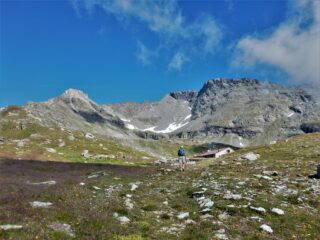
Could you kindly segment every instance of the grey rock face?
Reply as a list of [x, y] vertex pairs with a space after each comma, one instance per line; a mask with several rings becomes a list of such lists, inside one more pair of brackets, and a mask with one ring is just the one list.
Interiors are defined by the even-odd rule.
[[118, 137], [123, 137], [127, 135], [124, 124], [118, 117], [109, 112], [104, 108], [93, 101], [85, 94], [79, 90], [69, 89], [60, 96], [52, 99], [46, 102], [36, 103], [28, 103], [25, 108], [28, 113], [42, 125], [51, 126], [58, 126], [73, 130], [78, 130]]
[[47, 126], [59, 126], [69, 129], [122, 138], [149, 138], [154, 139], [169, 138], [209, 138], [214, 141], [234, 145], [240, 147], [252, 144], [270, 143], [279, 139], [302, 133], [320, 131], [318, 124], [305, 124], [311, 122], [320, 123], [320, 104], [315, 96], [309, 91], [297, 88], [286, 88], [279, 85], [259, 81], [255, 79], [224, 79], [220, 78], [207, 81], [200, 91], [178, 91], [172, 92], [157, 102], [111, 104], [107, 105], [100, 105], [91, 100], [87, 95], [78, 90], [70, 89], [60, 96], [43, 103], [29, 103], [25, 108], [34, 121]]
[[307, 133], [311, 133], [320, 132], [320, 123], [305, 123], [300, 126], [300, 127], [303, 132]]
[[[320, 108], [314, 97], [304, 90], [296, 88], [285, 88], [279, 85], [262, 82], [254, 79], [241, 79], [237, 80], [229, 79], [214, 79], [208, 81], [199, 92], [192, 105], [192, 117], [190, 123], [172, 134], [172, 136], [185, 138], [212, 137], [222, 142], [240, 146], [247, 145], [253, 142], [258, 143], [269, 143], [277, 139], [303, 133], [304, 128], [300, 128], [300, 124], [308, 120], [319, 121], [320, 117]], [[315, 131], [318, 127], [308, 128], [308, 131]], [[238, 140], [234, 137], [241, 137]]]
[[177, 100], [187, 101], [188, 102], [192, 105], [195, 101], [197, 98], [198, 92], [196, 91], [174, 91], [176, 92], [172, 92], [171, 91], [170, 96]]

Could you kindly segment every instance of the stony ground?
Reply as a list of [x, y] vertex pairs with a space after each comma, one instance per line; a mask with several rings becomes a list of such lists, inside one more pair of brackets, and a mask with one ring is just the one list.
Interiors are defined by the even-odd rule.
[[[176, 171], [175, 166], [148, 166], [140, 167], [88, 164], [4, 160], [0, 161], [0, 184], [1, 188], [0, 207], [0, 238], [7, 239], [220, 239], [320, 239], [320, 180], [309, 179], [308, 175], [314, 173], [320, 161], [320, 134], [311, 134], [298, 136], [272, 145], [255, 147], [240, 150], [223, 158], [206, 160], [190, 166], [185, 172]], [[252, 152], [248, 158], [238, 158]]]

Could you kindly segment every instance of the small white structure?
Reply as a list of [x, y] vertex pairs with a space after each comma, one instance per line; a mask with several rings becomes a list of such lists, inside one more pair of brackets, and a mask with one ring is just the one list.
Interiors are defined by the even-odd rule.
[[234, 152], [234, 150], [232, 148], [228, 147], [224, 148], [221, 148], [212, 150], [208, 150], [208, 151], [202, 154], [196, 156], [196, 157], [209, 158], [218, 158], [224, 155]]

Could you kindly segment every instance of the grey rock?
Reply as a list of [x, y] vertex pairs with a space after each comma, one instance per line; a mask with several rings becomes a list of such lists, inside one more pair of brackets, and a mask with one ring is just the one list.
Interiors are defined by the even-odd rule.
[[284, 215], [284, 211], [282, 209], [276, 208], [272, 208], [271, 211], [272, 212], [277, 214], [278, 215]]
[[10, 224], [6, 224], [4, 225], [0, 225], [0, 230], [5, 230], [3, 231], [12, 230], [22, 229], [23, 227], [22, 225]]
[[265, 224], [264, 224], [260, 226], [260, 230], [261, 229], [266, 232], [271, 234], [272, 232], [273, 234], [273, 231], [271, 227]]
[[57, 151], [53, 148], [46, 148], [46, 151], [50, 153], [56, 153]]
[[120, 224], [126, 224], [130, 223], [130, 219], [125, 216], [120, 216], [122, 217], [118, 217], [118, 219], [120, 222]]
[[89, 150], [83, 150], [81, 154], [81, 156], [82, 156], [86, 158], [92, 157], [91, 156], [91, 154], [89, 154]]
[[260, 155], [258, 154], [252, 153], [254, 152], [251, 152], [247, 153], [243, 155], [236, 159], [239, 161], [244, 160], [250, 161], [254, 161], [260, 158]]
[[32, 182], [34, 183], [28, 182], [28, 184], [35, 185], [55, 185], [56, 183], [56, 181], [52, 180], [48, 180], [50, 181], [38, 182]]
[[180, 221], [181, 220], [185, 219], [189, 217], [189, 212], [182, 212], [178, 214], [177, 217]]
[[53, 204], [50, 202], [32, 201], [34, 202], [30, 202], [30, 205], [34, 208], [50, 208]]
[[71, 237], [75, 237], [75, 236], [74, 232], [69, 224], [63, 223], [52, 223], [54, 224], [50, 224], [49, 227], [50, 228], [55, 231], [64, 233], [65, 234]]

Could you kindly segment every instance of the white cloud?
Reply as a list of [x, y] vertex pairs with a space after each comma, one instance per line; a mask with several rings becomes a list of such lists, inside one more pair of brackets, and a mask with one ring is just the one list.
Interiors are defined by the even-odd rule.
[[188, 61], [189, 61], [189, 59], [185, 54], [181, 52], [177, 52], [172, 58], [168, 66], [168, 69], [171, 70], [178, 70], [180, 71], [183, 65]]
[[151, 63], [151, 59], [155, 54], [155, 53], [147, 48], [144, 44], [139, 41], [137, 43], [137, 53], [136, 55], [138, 60], [144, 65], [150, 65]]
[[[181, 66], [178, 68], [174, 67], [170, 68], [179, 70], [191, 55], [213, 54], [217, 46], [220, 42], [222, 38], [222, 32], [219, 26], [211, 16], [202, 16], [192, 22], [188, 22], [184, 16], [176, 1], [172, 0], [155, 0], [153, 1], [147, 0], [72, 0], [77, 2], [75, 9], [79, 12], [79, 8], [84, 8], [91, 14], [95, 8], [102, 8], [106, 13], [114, 15], [120, 22], [127, 23], [132, 20], [137, 21], [145, 25], [147, 29], [158, 36], [160, 44], [157, 48], [163, 48], [167, 50], [169, 55], [180, 50], [178, 49], [184, 49], [184, 54], [176, 57], [173, 62], [180, 63], [170, 66]], [[141, 43], [137, 45], [138, 51], [137, 58], [144, 63], [150, 64], [150, 58], [146, 56], [148, 55], [144, 45]]]
[[320, 1], [304, 0], [297, 0], [292, 6], [292, 10], [287, 20], [279, 26], [268, 36], [263, 37], [247, 36], [241, 39], [236, 45], [237, 53], [233, 62], [238, 66], [253, 67], [258, 64], [267, 64], [278, 68], [284, 71], [290, 76], [292, 80], [298, 83], [313, 84], [319, 86], [320, 82]]

